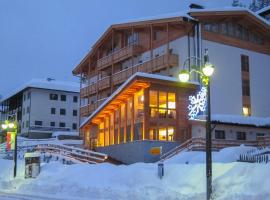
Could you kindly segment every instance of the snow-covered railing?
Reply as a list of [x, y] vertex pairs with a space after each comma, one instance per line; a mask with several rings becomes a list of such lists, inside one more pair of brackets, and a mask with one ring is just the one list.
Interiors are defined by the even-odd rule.
[[57, 153], [68, 155], [74, 158], [75, 159], [82, 161], [86, 161], [90, 163], [99, 163], [103, 162], [107, 159], [107, 155], [105, 154], [92, 151], [88, 150], [85, 150], [77, 148], [64, 145], [52, 144], [39, 144], [41, 145], [37, 145], [36, 150], [47, 152], [59, 152]]
[[[161, 156], [161, 161], [163, 161], [174, 156], [183, 151], [188, 150], [205, 150], [206, 142], [205, 138], [197, 137], [199, 138], [192, 138], [188, 140], [176, 147], [166, 153], [162, 155]], [[212, 139], [212, 150], [218, 150], [229, 147], [238, 146], [242, 145], [243, 144], [247, 146], [252, 146], [256, 147], [257, 146], [261, 146], [262, 142], [263, 141], [264, 146], [265, 145], [268, 144], [270, 147], [270, 137], [269, 140], [258, 140], [251, 141], [243, 140], [226, 140], [216, 139]]]
[[268, 146], [260, 146], [256, 148], [249, 150], [245, 153], [240, 155], [238, 161], [241, 162], [261, 163], [270, 163], [270, 145]]

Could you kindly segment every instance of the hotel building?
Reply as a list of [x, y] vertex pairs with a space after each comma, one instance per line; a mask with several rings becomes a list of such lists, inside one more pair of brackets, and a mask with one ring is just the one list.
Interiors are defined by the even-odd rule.
[[[165, 152], [191, 138], [193, 133], [192, 126], [193, 122], [188, 119], [188, 95], [195, 94], [199, 87], [199, 78], [194, 73], [189, 84], [180, 84], [177, 78], [179, 72], [182, 67], [189, 69], [194, 65], [200, 65], [199, 60], [189, 59], [183, 67], [186, 58], [195, 57], [202, 59], [204, 49], [208, 49], [211, 63], [215, 65], [215, 72], [211, 81], [211, 100], [212, 114], [260, 117], [270, 117], [270, 95], [266, 88], [270, 83], [269, 75], [270, 71], [270, 23], [258, 15], [244, 8], [231, 8], [229, 9], [192, 9], [187, 12], [181, 12], [113, 25], [109, 28], [94, 45], [92, 49], [74, 70], [72, 74], [81, 76], [81, 87], [80, 94], [81, 102], [80, 115], [82, 119], [81, 129], [84, 139], [85, 147], [105, 152], [111, 155], [125, 154], [132, 157], [135, 152], [142, 156], [135, 161], [153, 161], [147, 154], [151, 146], [161, 145]], [[118, 159], [122, 156], [113, 156]]]

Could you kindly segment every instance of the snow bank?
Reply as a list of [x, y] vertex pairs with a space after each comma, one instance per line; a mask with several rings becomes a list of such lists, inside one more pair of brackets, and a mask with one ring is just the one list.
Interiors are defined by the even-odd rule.
[[[8, 161], [0, 160], [0, 165], [3, 170], [0, 171], [0, 190], [7, 192], [21, 193], [26, 194], [37, 194], [49, 197], [56, 197], [64, 199], [101, 199], [120, 200], [124, 199], [141, 200], [154, 200], [159, 199], [178, 200], [200, 200], [205, 199], [205, 175], [204, 152], [185, 152], [165, 162], [165, 176], [161, 181], [157, 175], [157, 164], [151, 164], [139, 163], [127, 166], [123, 165], [117, 166], [106, 163], [93, 165], [85, 164], [65, 165], [55, 162], [42, 165], [41, 174], [35, 179], [23, 180], [23, 162], [19, 162], [19, 175], [15, 180], [9, 175], [12, 174], [12, 162]], [[223, 149], [223, 151], [214, 153], [213, 160], [216, 161], [213, 165], [213, 181], [214, 195], [215, 199], [226, 200], [236, 199], [240, 200], [253, 199], [270, 199], [270, 193], [269, 189], [270, 181], [267, 177], [270, 176], [270, 164], [257, 164], [230, 162], [235, 159], [238, 154], [250, 148], [242, 146], [240, 147]], [[188, 158], [190, 164], [185, 164]]]

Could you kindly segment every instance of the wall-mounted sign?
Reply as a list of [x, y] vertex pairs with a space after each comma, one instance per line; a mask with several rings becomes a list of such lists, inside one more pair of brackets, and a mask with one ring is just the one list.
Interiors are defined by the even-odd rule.
[[6, 146], [7, 150], [14, 150], [15, 148], [15, 134], [17, 133], [13, 132], [7, 132], [7, 136], [5, 137], [7, 137], [7, 141]]
[[204, 112], [206, 110], [207, 94], [207, 89], [206, 87], [202, 87], [200, 91], [194, 96], [189, 96], [189, 102], [190, 102], [188, 107], [189, 111], [188, 117], [189, 115], [190, 119], [195, 119], [197, 115], [201, 113], [199, 112]]
[[150, 149], [150, 153], [153, 155], [160, 155], [162, 152], [162, 147], [153, 147]]

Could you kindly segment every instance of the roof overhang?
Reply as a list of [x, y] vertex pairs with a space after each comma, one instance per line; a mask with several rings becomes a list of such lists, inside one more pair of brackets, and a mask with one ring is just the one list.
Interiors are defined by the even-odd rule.
[[99, 123], [100, 119], [104, 118], [105, 117], [114, 110], [118, 108], [120, 104], [124, 102], [129, 98], [136, 92], [142, 89], [148, 88], [149, 87], [151, 83], [161, 83], [165, 85], [170, 86], [195, 89], [198, 85], [198, 83], [192, 83], [194, 82], [186, 83], [180, 83], [177, 78], [174, 78], [160, 75], [137, 72], [132, 76], [124, 83], [104, 102], [87, 118], [82, 123], [80, 127], [81, 129], [89, 123]]

